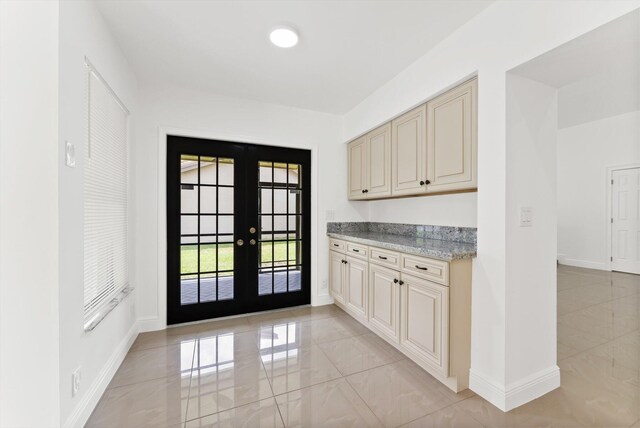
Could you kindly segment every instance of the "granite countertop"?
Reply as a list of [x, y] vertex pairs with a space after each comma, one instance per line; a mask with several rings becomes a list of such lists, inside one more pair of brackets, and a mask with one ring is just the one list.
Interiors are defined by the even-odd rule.
[[341, 231], [339, 232], [328, 232], [327, 235], [334, 238], [396, 251], [448, 261], [470, 258], [476, 256], [476, 247], [475, 243], [460, 242], [419, 237], [408, 235], [403, 235], [366, 231]]

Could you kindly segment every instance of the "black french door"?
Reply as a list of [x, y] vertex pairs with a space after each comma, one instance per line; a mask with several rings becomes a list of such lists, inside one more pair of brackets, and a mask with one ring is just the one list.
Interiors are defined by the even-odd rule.
[[310, 151], [176, 136], [167, 136], [167, 323], [173, 324], [306, 304], [310, 303], [310, 218], [311, 164]]

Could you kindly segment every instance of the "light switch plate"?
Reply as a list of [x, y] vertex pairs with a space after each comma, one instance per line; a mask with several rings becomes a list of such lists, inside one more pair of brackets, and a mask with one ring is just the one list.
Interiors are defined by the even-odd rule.
[[74, 144], [68, 141], [65, 141], [65, 160], [66, 166], [71, 167], [69, 168], [74, 168], [76, 163], [75, 154], [75, 148]]
[[533, 220], [532, 215], [533, 217], [532, 207], [521, 207], [520, 210], [520, 227], [531, 227], [533, 224]]

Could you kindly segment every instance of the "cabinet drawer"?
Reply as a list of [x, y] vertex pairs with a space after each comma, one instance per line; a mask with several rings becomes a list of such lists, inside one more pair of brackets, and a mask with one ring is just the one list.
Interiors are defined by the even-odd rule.
[[345, 252], [345, 246], [346, 248], [345, 242], [337, 239], [331, 238], [329, 240], [329, 248], [334, 251], [343, 252]]
[[347, 242], [346, 247], [346, 251], [347, 253], [357, 257], [366, 258], [369, 252], [367, 246]]
[[445, 285], [449, 285], [449, 265], [447, 262], [416, 256], [403, 254], [401, 257], [401, 270], [426, 279], [431, 281]]
[[397, 268], [401, 267], [400, 266], [400, 254], [392, 251], [375, 248], [370, 248], [369, 259], [370, 262], [385, 266]]

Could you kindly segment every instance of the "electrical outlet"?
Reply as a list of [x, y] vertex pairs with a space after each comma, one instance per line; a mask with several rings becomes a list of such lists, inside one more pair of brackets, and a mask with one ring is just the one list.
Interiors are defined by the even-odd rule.
[[323, 279], [321, 287], [321, 289], [326, 290], [328, 286], [327, 279]]
[[73, 397], [77, 394], [80, 388], [81, 380], [81, 374], [80, 367], [78, 367], [72, 374], [72, 387], [71, 392]]

